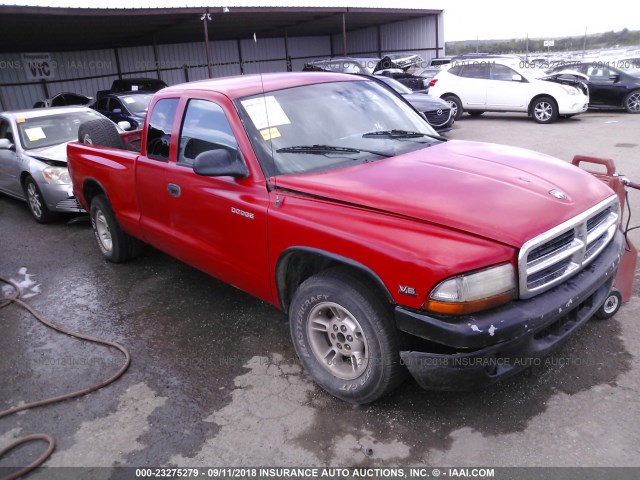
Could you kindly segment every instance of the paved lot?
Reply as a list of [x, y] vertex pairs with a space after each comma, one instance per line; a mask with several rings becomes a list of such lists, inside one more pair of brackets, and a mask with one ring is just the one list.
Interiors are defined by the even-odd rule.
[[[42, 226], [31, 221], [25, 204], [0, 196], [0, 275], [20, 282], [29, 303], [44, 316], [65, 326], [121, 342], [131, 350], [134, 364], [118, 383], [86, 397], [0, 420], [0, 448], [18, 436], [45, 431], [57, 437], [58, 446], [48, 466], [99, 466], [130, 465], [169, 466], [255, 465], [293, 466], [310, 465], [567, 466], [615, 465], [640, 467], [640, 336], [638, 295], [609, 322], [589, 322], [559, 353], [520, 377], [486, 390], [466, 393], [424, 392], [410, 380], [391, 396], [370, 406], [355, 408], [326, 395], [301, 371], [292, 348], [284, 316], [270, 306], [150, 248], [140, 259], [122, 266], [104, 263], [94, 244], [88, 222]], [[14, 306], [0, 311], [0, 409], [91, 384], [118, 368], [119, 354], [53, 333]], [[589, 113], [548, 126], [538, 125], [522, 115], [485, 115], [479, 118], [464, 117], [447, 136], [453, 139], [479, 140], [528, 147], [568, 161], [576, 153], [611, 157], [625, 174], [640, 181], [640, 116], [611, 113]], [[34, 444], [15, 453], [1, 465], [22, 465], [42, 449]], [[640, 193], [632, 201], [640, 224]], [[49, 478], [42, 470], [35, 478]]]

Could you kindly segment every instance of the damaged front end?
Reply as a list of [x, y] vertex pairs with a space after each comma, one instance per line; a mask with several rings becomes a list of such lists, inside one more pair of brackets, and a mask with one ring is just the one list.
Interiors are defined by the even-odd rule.
[[489, 385], [514, 374], [530, 366], [539, 364], [540, 358], [551, 353], [561, 346], [569, 336], [594, 315], [608, 295], [622, 257], [623, 247], [623, 234], [618, 230], [610, 243], [593, 262], [569, 280], [537, 296], [524, 300], [518, 300], [486, 312], [455, 317], [434, 316], [399, 306], [395, 310], [396, 328], [410, 335], [409, 340], [410, 350], [400, 352], [401, 359], [411, 374], [422, 387], [429, 390], [468, 390]]
[[561, 84], [575, 87], [587, 96], [589, 95], [588, 80], [589, 80], [587, 76], [577, 71], [565, 71], [552, 74], [540, 78], [540, 80], [548, 81]]

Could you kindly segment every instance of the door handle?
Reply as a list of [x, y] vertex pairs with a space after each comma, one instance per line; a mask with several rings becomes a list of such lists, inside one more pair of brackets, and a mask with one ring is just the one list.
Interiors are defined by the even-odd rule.
[[167, 190], [169, 194], [175, 197], [179, 197], [181, 193], [181, 190], [179, 185], [171, 183], [167, 184]]

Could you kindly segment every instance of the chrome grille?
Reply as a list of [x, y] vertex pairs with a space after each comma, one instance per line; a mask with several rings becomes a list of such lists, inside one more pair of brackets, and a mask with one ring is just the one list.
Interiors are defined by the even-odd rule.
[[425, 114], [429, 124], [433, 126], [441, 126], [445, 124], [449, 120], [450, 114], [450, 109], [441, 109], [425, 112]]
[[594, 207], [566, 222], [526, 242], [520, 250], [519, 259], [519, 282], [520, 298], [525, 299], [543, 292], [560, 283], [583, 268], [601, 252], [615, 235], [619, 217], [619, 203], [616, 196], [612, 196]]

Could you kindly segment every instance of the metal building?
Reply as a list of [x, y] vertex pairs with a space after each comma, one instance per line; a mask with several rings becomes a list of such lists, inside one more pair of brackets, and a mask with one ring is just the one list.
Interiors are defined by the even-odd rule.
[[108, 89], [114, 79], [132, 77], [160, 78], [170, 85], [205, 78], [261, 72], [298, 71], [310, 60], [335, 56], [379, 57], [391, 53], [417, 53], [426, 60], [444, 55], [443, 9], [434, 7], [415, 8], [415, 3], [402, 0], [391, 2], [372, 0], [360, 7], [361, 1], [351, 0], [349, 7], [330, 0], [298, 1], [281, 0], [274, 6], [256, 5], [250, 0], [216, 2], [212, 4], [187, 1], [187, 6], [173, 7], [177, 2], [159, 0], [152, 9], [139, 0], [111, 0], [108, 8], [96, 0], [84, 2], [85, 8], [79, 8], [70, 1], [54, 1], [55, 7], [48, 6], [46, 1], [25, 0], [22, 5], [0, 5], [0, 110], [30, 108], [37, 102], [61, 92], [75, 92], [94, 97], [98, 90]]

